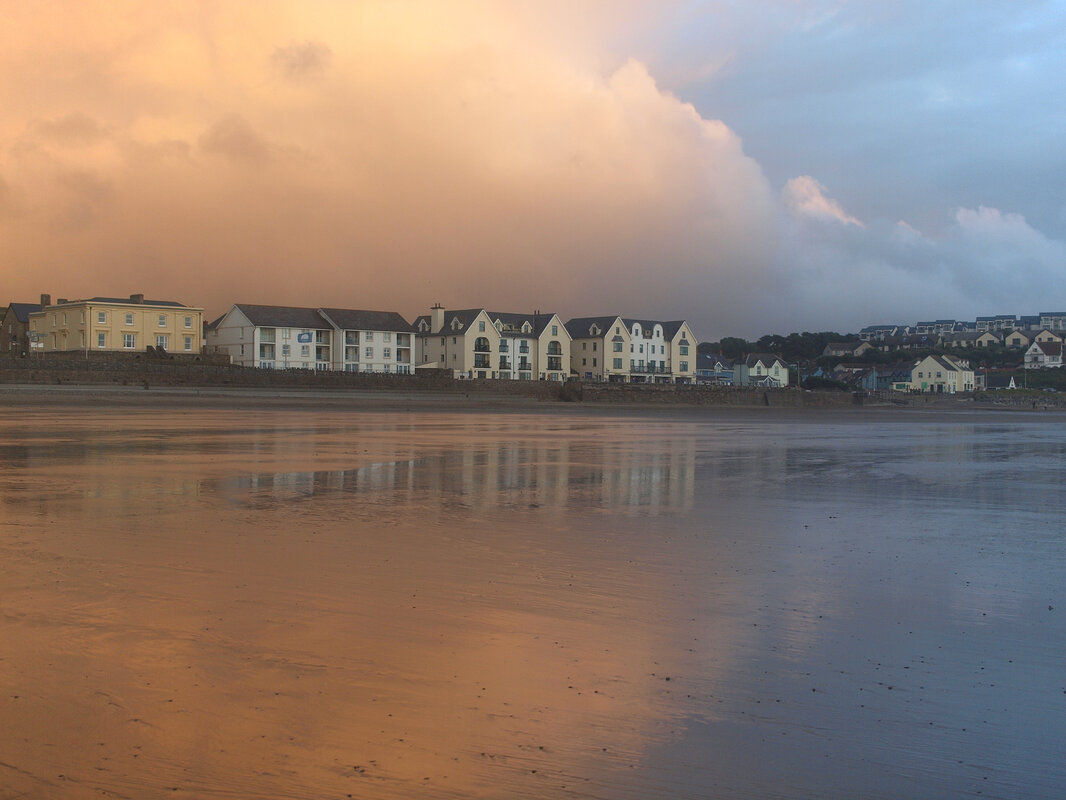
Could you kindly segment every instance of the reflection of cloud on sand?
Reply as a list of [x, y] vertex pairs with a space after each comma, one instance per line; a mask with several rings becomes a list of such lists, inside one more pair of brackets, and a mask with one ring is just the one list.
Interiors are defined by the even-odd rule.
[[[18, 480], [42, 487], [36, 500], [10, 506], [25, 545], [4, 548], [6, 632], [24, 644], [0, 677], [0, 695], [20, 695], [5, 718], [19, 737], [0, 737], [7, 761], [25, 770], [12, 787], [53, 797], [92, 797], [102, 789], [136, 797], [171, 792], [252, 797], [568, 796], [634, 773], [651, 735], [670, 736], [676, 712], [660, 675], [672, 669], [674, 630], [660, 621], [669, 594], [647, 516], [668, 517], [692, 504], [694, 455], [690, 438], [658, 429], [635, 435], [624, 425], [554, 424], [551, 431], [507, 415], [499, 425], [445, 417], [439, 428], [385, 424], [375, 415], [320, 417], [313, 425], [293, 425], [294, 414], [244, 427], [193, 414], [171, 428], [161, 422], [62, 432], [70, 447], [57, 447], [46, 431], [23, 455]], [[61, 473], [62, 488], [43, 479]]]

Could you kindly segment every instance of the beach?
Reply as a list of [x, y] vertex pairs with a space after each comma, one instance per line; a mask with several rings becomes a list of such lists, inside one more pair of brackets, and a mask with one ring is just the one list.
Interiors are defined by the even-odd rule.
[[953, 796], [1055, 797], [1066, 779], [1058, 752], [1066, 693], [1059, 670], [1065, 560], [1059, 522], [1064, 510], [1057, 470], [1066, 451], [1060, 415], [907, 409], [635, 408], [457, 396], [119, 389], [0, 391], [0, 550], [5, 572], [0, 607], [1, 796], [53, 798], [124, 797], [846, 797]]

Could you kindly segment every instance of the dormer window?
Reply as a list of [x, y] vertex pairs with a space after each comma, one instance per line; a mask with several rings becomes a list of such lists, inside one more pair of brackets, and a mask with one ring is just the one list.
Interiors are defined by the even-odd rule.
[[495, 326], [498, 332], [501, 332], [503, 329], [503, 325], [498, 319], [495, 324]]
[[453, 330], [459, 330], [462, 326], [462, 322], [457, 318], [453, 318], [452, 325]]
[[527, 322], [522, 325], [522, 333], [527, 334], [531, 333], [532, 329], [528, 322]]
[[592, 337], [596, 337], [600, 335], [601, 330], [598, 325], [593, 324], [590, 328], [590, 334]]

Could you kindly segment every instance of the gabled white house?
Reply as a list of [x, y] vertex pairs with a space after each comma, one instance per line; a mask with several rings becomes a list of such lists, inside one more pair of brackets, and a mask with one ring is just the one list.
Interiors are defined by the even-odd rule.
[[235, 304], [228, 312], [207, 327], [207, 351], [228, 354], [232, 363], [250, 367], [274, 369], [307, 369], [405, 373], [411, 371], [411, 326], [397, 313], [330, 308], [325, 309], [247, 304]]
[[431, 309], [431, 314], [418, 317], [413, 324], [416, 334], [416, 357], [419, 369], [442, 369], [457, 377], [487, 379], [499, 377], [499, 352], [501, 336], [485, 309], [446, 310], [438, 304]]
[[761, 353], [748, 354], [743, 360], [737, 360], [734, 365], [734, 384], [744, 386], [751, 385], [768, 386], [774, 388], [782, 388], [789, 385], [789, 376], [788, 365], [779, 357], [773, 354]]
[[1042, 369], [1049, 368], [1058, 368], [1063, 366], [1063, 344], [1049, 341], [1038, 341], [1033, 342], [1026, 351], [1024, 357], [1024, 364], [1026, 368]]
[[941, 393], [952, 394], [965, 391], [973, 391], [975, 387], [975, 376], [967, 361], [947, 355], [929, 355], [915, 364], [912, 368], [910, 386], [911, 390], [926, 393]]
[[623, 320], [630, 332], [630, 381], [641, 383], [689, 383], [694, 380], [696, 368], [696, 339], [686, 321], [669, 321], [641, 320], [627, 318]]

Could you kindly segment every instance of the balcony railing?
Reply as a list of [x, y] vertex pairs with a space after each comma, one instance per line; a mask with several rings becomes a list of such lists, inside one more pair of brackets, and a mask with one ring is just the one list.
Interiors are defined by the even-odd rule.
[[671, 369], [667, 367], [660, 367], [656, 365], [645, 364], [641, 364], [632, 364], [630, 370], [631, 373], [642, 374], [671, 374]]
[[474, 368], [481, 369], [488, 369], [490, 366], [489, 357], [486, 355], [475, 355], [474, 360]]
[[506, 370], [510, 371], [513, 367], [511, 362], [505, 359], [501, 358], [499, 364], [499, 370]]

